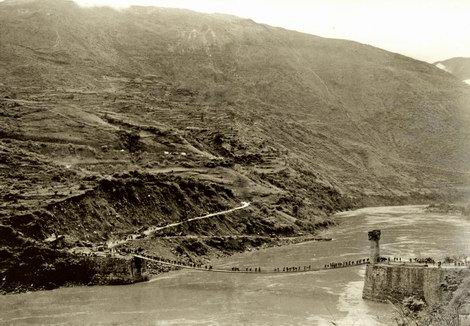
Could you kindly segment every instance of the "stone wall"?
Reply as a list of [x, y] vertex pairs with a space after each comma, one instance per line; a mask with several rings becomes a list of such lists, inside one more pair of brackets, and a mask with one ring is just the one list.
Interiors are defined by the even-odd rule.
[[462, 326], [470, 326], [470, 300], [469, 298], [468, 302], [463, 305], [459, 310], [459, 325]]
[[129, 284], [144, 281], [148, 279], [146, 266], [146, 262], [139, 258], [127, 258], [121, 257], [117, 258], [113, 257], [92, 257], [89, 261], [92, 267], [93, 273], [94, 273], [92, 283], [95, 284]]
[[383, 302], [389, 301], [396, 302], [401, 302], [405, 298], [413, 296], [424, 300], [428, 305], [432, 305], [446, 299], [445, 296], [450, 296], [457, 288], [464, 277], [470, 275], [470, 269], [454, 268], [447, 268], [427, 267], [414, 265], [381, 264], [367, 265], [363, 294], [364, 299]]
[[0, 264], [8, 265], [4, 269], [0, 266], [0, 294], [9, 293], [53, 289], [62, 286], [83, 285], [128, 284], [147, 280], [146, 269], [146, 263], [139, 259], [128, 257], [87, 256], [71, 254], [66, 251], [60, 251], [44, 247], [32, 246], [26, 246], [21, 254], [17, 255], [7, 264], [3, 262], [0, 254]]

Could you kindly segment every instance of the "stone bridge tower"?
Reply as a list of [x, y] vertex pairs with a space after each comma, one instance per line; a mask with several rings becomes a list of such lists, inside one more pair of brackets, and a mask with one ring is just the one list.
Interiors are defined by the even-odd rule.
[[380, 259], [380, 247], [379, 243], [381, 235], [381, 230], [373, 230], [368, 232], [368, 236], [370, 244], [370, 263], [373, 264], [378, 263]]
[[137, 281], [139, 281], [144, 280], [147, 276], [147, 267], [146, 262], [144, 259], [137, 257], [133, 257], [133, 258], [131, 262], [131, 274], [133, 278]]

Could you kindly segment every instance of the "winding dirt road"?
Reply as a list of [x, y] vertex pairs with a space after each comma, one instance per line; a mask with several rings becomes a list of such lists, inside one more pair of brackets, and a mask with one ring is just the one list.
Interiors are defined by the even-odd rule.
[[158, 227], [152, 227], [143, 232], [139, 234], [135, 234], [128, 236], [125, 240], [109, 241], [107, 243], [107, 248], [112, 248], [129, 242], [140, 238], [143, 236], [147, 237], [157, 232], [162, 230], [179, 226], [193, 221], [206, 219], [214, 217], [231, 213], [240, 210], [244, 209], [250, 206], [252, 204], [248, 202], [241, 202], [241, 206], [237, 207], [227, 210], [193, 218], [179, 222], [169, 224], [164, 226]]

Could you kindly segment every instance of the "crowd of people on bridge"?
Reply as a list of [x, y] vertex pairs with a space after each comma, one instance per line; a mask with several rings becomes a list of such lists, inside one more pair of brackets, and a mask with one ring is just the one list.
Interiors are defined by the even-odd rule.
[[[272, 272], [277, 273], [285, 273], [315, 271], [326, 269], [331, 269], [349, 267], [361, 265], [369, 263], [369, 259], [362, 259], [358, 260], [339, 262], [334, 262], [324, 265], [323, 268], [314, 268], [310, 265], [285, 267], [277, 267], [273, 268]], [[137, 250], [128, 249], [124, 251], [127, 253], [131, 252], [138, 255], [153, 261], [189, 268], [209, 270], [214, 270], [213, 265], [205, 265], [201, 263], [187, 262], [179, 261], [145, 253], [141, 250], [137, 249]], [[268, 272], [269, 271], [262, 270], [261, 267], [231, 267], [230, 271], [233, 272], [256, 273]]]
[[[369, 264], [371, 259], [367, 258], [365, 259], [351, 260], [340, 262], [331, 262], [325, 265], [321, 268], [314, 268], [310, 265], [298, 266], [294, 266], [276, 267], [272, 269], [272, 273], [284, 273], [301, 272], [325, 270], [351, 267]], [[119, 253], [124, 254], [136, 254], [154, 261], [181, 267], [207, 270], [212, 271], [214, 266], [200, 263], [179, 261], [145, 253], [144, 249], [141, 248], [133, 249], [122, 248]], [[437, 262], [432, 258], [410, 258], [406, 259], [399, 257], [380, 257], [378, 263], [396, 263], [405, 264], [409, 263], [420, 264], [427, 266], [430, 264], [439, 267], [443, 265], [464, 266], [470, 266], [470, 261], [466, 260], [460, 261], [453, 261], [445, 260], [444, 262], [438, 261]], [[267, 273], [270, 271], [263, 270], [259, 267], [231, 267], [231, 269], [226, 271], [246, 273]], [[224, 271], [223, 269], [217, 269], [217, 271]]]
[[362, 259], [350, 261], [338, 262], [340, 263], [334, 262], [324, 265], [324, 269], [331, 269], [348, 267], [362, 265], [367, 264], [371, 261], [368, 258], [366, 259]]
[[279, 268], [274, 268], [274, 272], [295, 272], [305, 271], [309, 271], [312, 269], [311, 265], [307, 265], [309, 266], [303, 266], [303, 270], [301, 266], [293, 267], [283, 267], [282, 270]]

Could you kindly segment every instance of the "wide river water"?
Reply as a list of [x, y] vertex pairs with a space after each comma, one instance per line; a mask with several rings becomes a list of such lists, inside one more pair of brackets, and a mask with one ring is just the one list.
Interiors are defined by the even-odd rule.
[[[0, 296], [0, 325], [335, 325], [394, 325], [393, 308], [389, 305], [363, 301], [361, 297], [365, 267], [294, 274], [276, 274], [270, 275], [213, 273], [185, 270], [164, 274], [146, 283], [127, 286], [87, 287], [63, 288], [57, 290], [16, 295]], [[310, 242], [249, 252], [229, 257], [213, 263], [214, 267], [251, 266], [264, 269], [287, 266], [319, 266], [331, 261], [344, 261], [368, 257], [367, 230], [382, 229], [382, 253], [403, 258], [470, 254], [470, 219], [465, 217], [424, 212], [424, 206], [403, 206], [398, 207], [375, 207], [337, 214], [339, 225], [326, 231], [323, 235], [335, 239], [330, 242]]]

